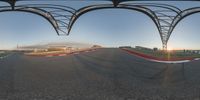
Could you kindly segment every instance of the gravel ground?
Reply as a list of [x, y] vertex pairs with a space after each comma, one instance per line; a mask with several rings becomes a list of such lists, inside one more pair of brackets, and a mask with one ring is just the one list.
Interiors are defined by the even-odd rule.
[[0, 60], [0, 100], [200, 100], [200, 61], [194, 61], [189, 63], [185, 63], [184, 66], [181, 64], [164, 64], [151, 62], [134, 56], [127, 53], [119, 49], [100, 49], [96, 51], [78, 54], [71, 55], [60, 57], [35, 57], [27, 56], [20, 54], [14, 54], [6, 58]]

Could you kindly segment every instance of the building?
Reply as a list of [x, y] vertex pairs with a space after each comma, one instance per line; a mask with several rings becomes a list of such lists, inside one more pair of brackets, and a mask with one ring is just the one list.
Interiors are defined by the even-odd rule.
[[153, 50], [153, 49], [145, 47], [139, 46], [135, 46], [135, 49], [142, 50]]

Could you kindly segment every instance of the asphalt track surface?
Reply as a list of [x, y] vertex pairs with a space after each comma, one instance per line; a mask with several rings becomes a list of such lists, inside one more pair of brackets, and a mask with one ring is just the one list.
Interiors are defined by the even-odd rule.
[[71, 55], [60, 57], [36, 57], [26, 56], [22, 54], [16, 53], [12, 55], [0, 60], [0, 100], [200, 100], [200, 61], [194, 61], [189, 63], [185, 63], [184, 66], [181, 64], [166, 64], [151, 62], [137, 57], [119, 49], [99, 49], [95, 51]]

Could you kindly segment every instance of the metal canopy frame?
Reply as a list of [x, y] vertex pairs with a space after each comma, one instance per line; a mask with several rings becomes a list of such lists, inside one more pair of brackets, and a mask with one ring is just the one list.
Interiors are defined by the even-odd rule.
[[[53, 4], [28, 4], [16, 5], [16, 2], [25, 1], [37, 1], [35, 0], [0, 0], [0, 1], [5, 2], [6, 2], [11, 6], [0, 6], [0, 12], [11, 11], [19, 11], [33, 13], [38, 15], [44, 18], [51, 23], [58, 35], [69, 35], [70, 32], [74, 24], [77, 20], [79, 17], [88, 12], [101, 9], [108, 9], [112, 8], [121, 9], [126, 9], [131, 10], [138, 11], [150, 17], [155, 24], [159, 32], [161, 39], [163, 47], [163, 49], [167, 50], [167, 44], [171, 34], [178, 23], [184, 18], [192, 14], [200, 12], [200, 7], [194, 7], [182, 10], [179, 8], [175, 6], [166, 4], [156, 3], [137, 3], [133, 1], [148, 1], [150, 0], [102, 0], [104, 1], [109, 1], [112, 3], [104, 4], [98, 4], [90, 5], [83, 7], [79, 9], [76, 9], [72, 7], [68, 6]], [[56, 2], [63, 1], [74, 1], [72, 0], [57, 0], [58, 1]], [[56, 0], [45, 0], [46, 2], [49, 1], [56, 1]], [[91, 0], [80, 0], [83, 1], [93, 1]], [[188, 1], [186, 0], [176, 0], [179, 1]], [[99, 1], [97, 0], [93, 0], [97, 2]], [[152, 0], [155, 1], [160, 1], [158, 0]], [[41, 1], [43, 0], [37, 0], [39, 1], [37, 2]], [[195, 1], [199, 1], [197, 0], [192, 0]], [[76, 1], [79, 2], [79, 0]], [[163, 1], [165, 0], [160, 0]]]

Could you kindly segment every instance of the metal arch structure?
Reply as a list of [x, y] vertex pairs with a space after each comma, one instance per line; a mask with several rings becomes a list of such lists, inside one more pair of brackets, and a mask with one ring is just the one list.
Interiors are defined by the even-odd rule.
[[[76, 15], [73, 16], [69, 24], [69, 32], [73, 25], [80, 16], [86, 13], [94, 10], [103, 9], [115, 8], [124, 9], [135, 10], [143, 13], [150, 17], [153, 21], [157, 27], [158, 31], [159, 31], [163, 46], [164, 49], [168, 48], [167, 47], [167, 43], [171, 34], [169, 30], [173, 27], [172, 25], [173, 19], [174, 19], [176, 15], [178, 15], [181, 11], [180, 9], [174, 6], [169, 5], [165, 4], [149, 3], [121, 3], [123, 4], [119, 4], [115, 7], [114, 5], [110, 4], [104, 5], [106, 4], [98, 5], [89, 6], [79, 9], [76, 14]], [[170, 15], [169, 15], [165, 13], [170, 13]]]
[[[26, 4], [16, 5], [17, 2], [22, 1], [35, 1], [33, 0], [0, 0], [1, 1], [6, 2], [10, 4], [10, 6], [0, 6], [0, 12], [13, 11], [18, 11], [32, 13], [40, 16], [44, 18], [48, 21], [50, 22], [50, 23], [53, 27], [59, 36], [60, 35], [67, 35], [68, 33], [68, 23], [70, 23], [71, 16], [72, 16], [76, 13], [76, 9], [73, 8], [68, 6], [52, 4]], [[52, 0], [48, 0], [50, 1]]]
[[[0, 6], [0, 12], [11, 11], [19, 11], [33, 13], [43, 17], [44, 18], [51, 23], [58, 35], [69, 35], [70, 32], [74, 24], [80, 16], [91, 11], [103, 9], [109, 9], [113, 8], [118, 9], [126, 9], [131, 10], [138, 11], [150, 17], [155, 24], [157, 28], [160, 35], [163, 47], [163, 49], [167, 49], [167, 44], [171, 34], [176, 26], [181, 20], [190, 15], [196, 13], [200, 12], [200, 7], [196, 7], [185, 9], [181, 9], [175, 6], [166, 4], [158, 3], [138, 3], [134, 1], [149, 1], [147, 0], [104, 0], [102, 1], [107, 1], [111, 3], [103, 4], [94, 4], [85, 6], [78, 9], [66, 5], [52, 4], [46, 3], [48, 4], [28, 4], [30, 3], [24, 4], [16, 4], [17, 2], [30, 1], [37, 1], [35, 0], [0, 0], [0, 1], [9, 3], [9, 6]], [[65, 1], [67, 2], [71, 0], [45, 0], [46, 2], [49, 1]], [[84, 1], [92, 1], [90, 0], [81, 0]], [[188, 1], [186, 0], [177, 0], [180, 1]], [[97, 2], [99, 1], [97, 0], [93, 0]], [[38, 0], [37, 2], [41, 1], [42, 0]], [[155, 1], [159, 1], [159, 0], [153, 0]], [[195, 1], [199, 1], [197, 0], [192, 0]], [[165, 0], [161, 0], [160, 1], [164, 1]], [[103, 0], [98, 0], [101, 1]], [[75, 1], [78, 2], [80, 1]]]

